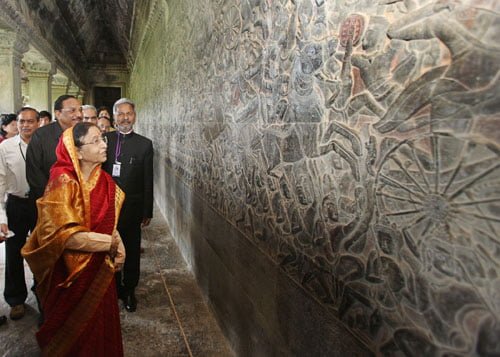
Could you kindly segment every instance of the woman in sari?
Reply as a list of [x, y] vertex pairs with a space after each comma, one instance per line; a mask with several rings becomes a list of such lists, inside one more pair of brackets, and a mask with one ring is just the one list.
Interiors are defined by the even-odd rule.
[[22, 251], [37, 281], [37, 295], [42, 305], [44, 321], [36, 335], [43, 356], [122, 356], [123, 352], [117, 296], [114, 274], [123, 264], [125, 256], [124, 248], [116, 229], [117, 222], [124, 194], [107, 173], [101, 170], [101, 165], [106, 159], [106, 142], [97, 126], [90, 123], [79, 123], [63, 133], [56, 150], [57, 160], [52, 167], [44, 196], [37, 201], [38, 219], [35, 229]]

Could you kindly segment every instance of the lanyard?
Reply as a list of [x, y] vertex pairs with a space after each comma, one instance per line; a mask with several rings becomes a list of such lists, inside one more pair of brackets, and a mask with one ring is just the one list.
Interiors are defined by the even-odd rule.
[[19, 142], [19, 149], [21, 154], [24, 161], [26, 162], [26, 158], [25, 155], [22, 150], [21, 142]]
[[122, 143], [120, 139], [120, 134], [118, 130], [117, 131], [117, 142], [115, 150], [115, 162], [118, 163], [119, 163], [118, 158], [120, 157], [121, 153], [121, 149]]

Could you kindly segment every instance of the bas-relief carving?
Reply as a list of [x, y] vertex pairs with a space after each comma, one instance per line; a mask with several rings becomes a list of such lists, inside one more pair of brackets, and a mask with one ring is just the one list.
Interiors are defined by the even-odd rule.
[[[499, 81], [499, 6], [495, 1], [357, 0], [331, 1], [310, 0], [290, 1], [213, 1], [208, 15], [213, 33], [203, 38], [194, 31], [169, 46], [168, 54], [180, 53], [164, 71], [166, 76], [180, 70], [174, 87], [155, 89], [154, 96], [164, 92], [170, 108], [161, 103], [144, 111], [152, 116], [163, 111], [169, 122], [150, 121], [149, 133], [158, 138], [159, 148], [172, 168], [217, 211], [265, 250], [288, 274], [332, 310], [360, 339], [382, 355], [495, 355], [500, 353], [500, 238]], [[181, 17], [172, 15], [172, 26], [181, 26]], [[189, 43], [196, 43], [193, 55], [187, 47]]]

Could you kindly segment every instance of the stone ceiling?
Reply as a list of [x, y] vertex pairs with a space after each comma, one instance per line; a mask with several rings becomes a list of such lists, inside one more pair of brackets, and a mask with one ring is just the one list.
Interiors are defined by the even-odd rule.
[[127, 55], [129, 51], [129, 41], [135, 0], [81, 0], [77, 1], [57, 0], [0, 0], [0, 27], [12, 30], [19, 36], [25, 39], [48, 57], [49, 61], [54, 60], [58, 68], [62, 68], [66, 72], [79, 78], [82, 83], [86, 82], [84, 73], [86, 69], [97, 66], [118, 65], [127, 66]]

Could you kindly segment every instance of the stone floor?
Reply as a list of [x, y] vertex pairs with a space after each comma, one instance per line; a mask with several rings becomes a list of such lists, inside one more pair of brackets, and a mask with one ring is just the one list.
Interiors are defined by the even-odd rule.
[[[125, 356], [203, 356], [212, 357], [235, 356], [204, 301], [193, 276], [187, 268], [161, 214], [157, 210], [151, 224], [143, 233], [143, 244], [144, 252], [141, 263], [141, 280], [136, 292], [138, 307], [136, 313], [128, 313], [121, 306], [121, 322]], [[40, 354], [34, 335], [37, 329], [36, 325], [38, 314], [34, 297], [31, 291], [27, 301], [27, 314], [23, 319], [16, 321], [8, 320], [6, 324], [0, 327], [0, 356], [39, 356]], [[8, 315], [10, 309], [3, 299], [5, 252], [2, 244], [0, 250], [0, 315]], [[31, 286], [32, 276], [26, 265], [28, 287]]]

